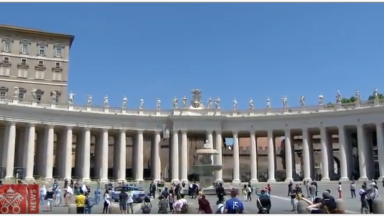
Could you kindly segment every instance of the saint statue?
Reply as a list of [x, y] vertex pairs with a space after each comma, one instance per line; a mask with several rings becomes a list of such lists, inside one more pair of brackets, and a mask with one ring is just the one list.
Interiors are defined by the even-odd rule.
[[303, 94], [300, 98], [300, 104], [301, 106], [305, 106], [305, 97]]
[[144, 99], [140, 99], [140, 104], [139, 109], [144, 109]]
[[238, 103], [236, 99], [234, 99], [233, 102], [233, 110], [237, 110], [238, 108]]
[[220, 97], [217, 97], [215, 101], [215, 107], [216, 109], [220, 109]]
[[104, 107], [108, 107], [109, 103], [109, 101], [108, 96], [105, 96], [104, 98], [103, 105], [104, 103]]
[[254, 103], [253, 99], [250, 99], [249, 104], [249, 109], [252, 110], [254, 109]]
[[208, 109], [212, 109], [212, 98], [210, 98], [208, 99], [208, 103], [207, 107]]
[[161, 107], [161, 100], [159, 99], [157, 99], [156, 105], [156, 109], [160, 109]]
[[92, 105], [92, 96], [90, 95], [88, 95], [87, 101], [87, 105], [90, 106]]
[[319, 100], [318, 104], [321, 106], [324, 105], [324, 97], [321, 93], [319, 96]]
[[184, 96], [182, 99], [183, 108], [186, 108], [187, 106], [187, 98]]
[[287, 101], [287, 97], [285, 96], [284, 95], [282, 99], [283, 105], [283, 107], [286, 108], [288, 107]]
[[74, 101], [74, 98], [75, 94], [71, 91], [69, 94], [68, 104], [69, 103], [71, 105], [73, 105]]
[[122, 107], [123, 109], [127, 108], [127, 106], [128, 100], [126, 96], [123, 97]]
[[267, 109], [270, 109], [271, 107], [271, 101], [269, 97], [267, 99]]
[[173, 108], [176, 109], [178, 108], [178, 99], [175, 97], [173, 100]]

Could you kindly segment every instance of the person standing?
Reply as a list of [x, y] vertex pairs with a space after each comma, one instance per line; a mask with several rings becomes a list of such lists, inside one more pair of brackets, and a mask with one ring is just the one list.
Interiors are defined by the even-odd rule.
[[104, 194], [104, 198], [103, 213], [104, 213], [108, 214], [109, 212], [110, 202], [110, 198], [109, 191], [110, 190], [106, 189]]
[[92, 208], [94, 205], [94, 200], [90, 195], [90, 193], [86, 193], [85, 195], [86, 197], [86, 201], [84, 213], [87, 214], [91, 214], [92, 212]]
[[77, 214], [84, 214], [85, 212], [86, 197], [81, 193], [79, 193], [76, 197], [75, 202], [76, 204]]
[[354, 181], [352, 181], [350, 186], [351, 198], [356, 198], [356, 185]]
[[225, 204], [224, 213], [233, 214], [240, 213], [244, 213], [245, 210], [244, 207], [243, 203], [237, 198], [237, 193], [238, 195], [237, 189], [232, 189], [230, 193], [231, 199], [227, 200]]
[[122, 214], [127, 214], [127, 208], [128, 198], [128, 194], [126, 193], [124, 187], [119, 195], [119, 204], [120, 210]]
[[132, 193], [129, 189], [127, 195], [127, 213], [134, 214], [133, 207], [133, 202], [134, 202]]

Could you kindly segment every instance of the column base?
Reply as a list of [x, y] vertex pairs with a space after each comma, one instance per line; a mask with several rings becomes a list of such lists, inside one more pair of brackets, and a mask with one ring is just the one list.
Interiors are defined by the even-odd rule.
[[25, 177], [25, 181], [32, 182], [34, 182], [35, 181], [34, 177]]
[[362, 177], [361, 177], [357, 180], [360, 181], [368, 181], [368, 177], [364, 176]]
[[233, 179], [232, 184], [241, 184], [241, 180], [239, 179]]
[[330, 181], [330, 178], [328, 177], [324, 177], [320, 180], [323, 182], [324, 181]]
[[377, 179], [379, 180], [377, 181], [382, 182], [384, 178], [384, 176], [382, 176]]
[[285, 182], [293, 182], [293, 178], [287, 178], [286, 177]]
[[144, 179], [135, 179], [136, 182], [139, 183], [144, 181]]
[[46, 177], [45, 176], [44, 181], [49, 182], [53, 181], [53, 178], [51, 177]]
[[83, 178], [82, 181], [84, 183], [90, 183], [91, 181], [91, 179], [89, 178]]
[[216, 178], [215, 183], [223, 183], [225, 182], [221, 179], [217, 179]]
[[273, 179], [272, 179], [272, 178], [267, 180], [268, 183], [273, 183], [277, 181], [273, 178]]
[[258, 183], [258, 179], [252, 179], [250, 180], [251, 186], [253, 184], [257, 184]]
[[109, 182], [109, 180], [107, 179], [100, 179], [99, 182], [101, 184], [108, 184]]
[[347, 177], [342, 177], [338, 180], [341, 181], [349, 181], [349, 178]]
[[124, 178], [116, 180], [119, 182], [126, 182], [126, 179]]
[[178, 179], [172, 179], [171, 182], [173, 184], [177, 184], [181, 181]]
[[15, 179], [14, 176], [7, 176], [3, 178], [6, 180], [14, 180]]

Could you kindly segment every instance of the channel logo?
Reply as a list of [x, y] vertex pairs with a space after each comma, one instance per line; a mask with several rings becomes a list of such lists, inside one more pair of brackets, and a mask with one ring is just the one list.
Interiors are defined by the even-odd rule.
[[39, 185], [9, 184], [5, 185], [0, 185], [0, 213], [3, 214], [39, 214]]

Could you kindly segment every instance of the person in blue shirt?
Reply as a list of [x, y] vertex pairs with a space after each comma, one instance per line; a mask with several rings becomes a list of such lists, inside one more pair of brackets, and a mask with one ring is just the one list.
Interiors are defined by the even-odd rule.
[[97, 206], [100, 202], [100, 198], [101, 194], [100, 188], [97, 188], [94, 193], [94, 201]]
[[236, 197], [238, 192], [237, 189], [232, 189], [230, 193], [231, 199], [227, 200], [225, 204], [224, 211], [224, 213], [229, 214], [240, 214], [244, 213], [244, 206], [242, 202]]

